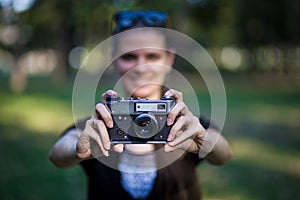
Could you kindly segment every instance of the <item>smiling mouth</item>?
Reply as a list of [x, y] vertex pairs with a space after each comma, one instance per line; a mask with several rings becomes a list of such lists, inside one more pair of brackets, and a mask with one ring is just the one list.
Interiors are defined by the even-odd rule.
[[144, 84], [152, 81], [148, 79], [150, 78], [147, 76], [131, 75], [132, 76], [128, 76], [128, 80], [130, 80], [132, 82], [139, 84]]
[[142, 87], [140, 86], [145, 86], [153, 84], [154, 83], [148, 82], [150, 81], [140, 80], [132, 80], [132, 84], [135, 86]]

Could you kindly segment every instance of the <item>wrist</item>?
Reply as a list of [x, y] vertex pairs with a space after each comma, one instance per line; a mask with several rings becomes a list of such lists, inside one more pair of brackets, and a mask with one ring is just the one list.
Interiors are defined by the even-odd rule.
[[200, 138], [199, 138], [196, 140], [198, 144], [197, 144], [199, 147], [198, 156], [199, 158], [203, 158], [212, 151], [213, 147], [215, 143], [215, 141], [211, 134], [208, 133], [208, 131], [205, 131], [205, 135]]

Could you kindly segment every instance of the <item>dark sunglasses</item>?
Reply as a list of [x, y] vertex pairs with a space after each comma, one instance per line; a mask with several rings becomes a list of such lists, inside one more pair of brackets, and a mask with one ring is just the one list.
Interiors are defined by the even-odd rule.
[[115, 20], [116, 25], [114, 30], [113, 33], [118, 33], [134, 26], [140, 21], [146, 26], [153, 27], [161, 27], [165, 28], [167, 25], [167, 15], [165, 12], [155, 11], [121, 11], [123, 12], [116, 13], [113, 17], [114, 22]]

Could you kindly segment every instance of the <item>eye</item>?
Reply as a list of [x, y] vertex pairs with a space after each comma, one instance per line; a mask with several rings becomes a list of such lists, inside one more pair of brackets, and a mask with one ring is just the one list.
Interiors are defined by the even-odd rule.
[[122, 60], [127, 61], [132, 61], [136, 59], [137, 58], [136, 55], [128, 53], [129, 54], [125, 54], [120, 57]]
[[148, 60], [158, 60], [161, 56], [159, 54], [151, 53], [152, 54], [148, 54], [147, 57]]

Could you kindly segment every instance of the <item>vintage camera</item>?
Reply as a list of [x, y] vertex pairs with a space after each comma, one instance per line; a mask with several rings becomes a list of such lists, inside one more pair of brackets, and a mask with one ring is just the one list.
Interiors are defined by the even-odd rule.
[[163, 144], [167, 142], [167, 139], [171, 126], [167, 126], [167, 116], [171, 109], [174, 105], [175, 101], [172, 97], [164, 96], [159, 100], [137, 99], [126, 99], [118, 97], [108, 96], [104, 104], [108, 107], [111, 113], [114, 123], [114, 128], [108, 128], [108, 132], [110, 137], [111, 142], [115, 144], [120, 143], [142, 143]]

